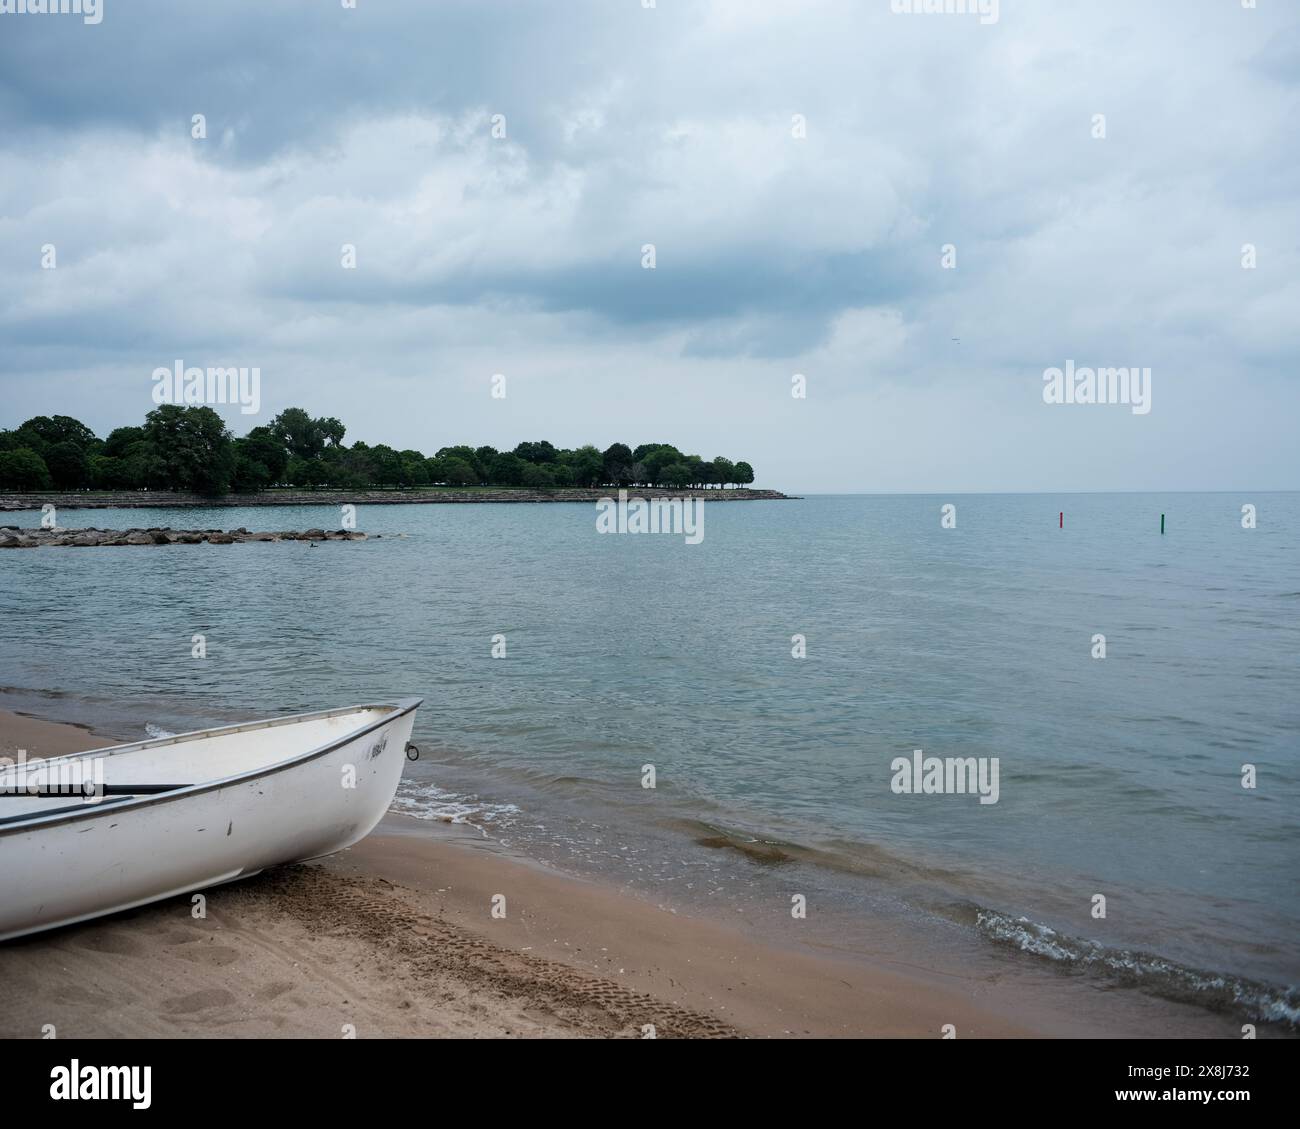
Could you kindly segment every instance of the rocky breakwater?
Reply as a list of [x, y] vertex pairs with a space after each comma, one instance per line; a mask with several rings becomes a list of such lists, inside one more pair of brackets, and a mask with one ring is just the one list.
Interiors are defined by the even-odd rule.
[[[320, 491], [269, 489], [257, 494], [231, 494], [215, 498], [193, 494], [150, 491], [0, 494], [0, 511], [40, 510], [46, 503], [60, 510], [77, 508], [234, 507], [300, 505], [359, 505], [502, 503], [595, 503], [608, 496], [617, 496], [616, 487], [576, 488], [475, 487], [463, 489], [436, 487], [405, 490]], [[629, 494], [641, 498], [678, 498], [697, 497], [711, 501], [789, 500], [788, 496], [776, 491], [743, 488], [681, 489], [629, 487]]]
[[0, 548], [36, 548], [50, 546], [86, 547], [113, 546], [189, 545], [203, 543], [222, 545], [238, 543], [291, 541], [310, 542], [367, 540], [367, 534], [356, 531], [312, 529], [301, 531], [269, 532], [252, 532], [243, 528], [232, 530], [180, 530], [168, 528], [136, 528], [121, 530], [91, 528], [75, 529], [46, 528], [24, 529], [14, 526], [0, 526]]

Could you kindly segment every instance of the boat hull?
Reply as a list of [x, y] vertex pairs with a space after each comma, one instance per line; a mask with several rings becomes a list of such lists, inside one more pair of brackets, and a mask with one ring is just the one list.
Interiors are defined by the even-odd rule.
[[[89, 812], [0, 829], [0, 941], [135, 907], [249, 876], [274, 865], [306, 860], [342, 850], [366, 836], [388, 810], [400, 779], [416, 708], [406, 704], [389, 718], [359, 730], [355, 735], [233, 779], [123, 803], [103, 803]], [[189, 904], [176, 911], [191, 913]]]

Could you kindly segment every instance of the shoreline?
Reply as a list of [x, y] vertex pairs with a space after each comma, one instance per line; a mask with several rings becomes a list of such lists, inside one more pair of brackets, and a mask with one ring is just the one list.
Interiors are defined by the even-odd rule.
[[[408, 490], [269, 490], [254, 494], [228, 494], [210, 498], [190, 493], [139, 491], [65, 493], [0, 493], [0, 513], [39, 510], [48, 503], [58, 509], [106, 509], [191, 508], [338, 505], [501, 504], [593, 503], [617, 495], [618, 488], [543, 488], [483, 487], [471, 489], [441, 488], [420, 488]], [[630, 496], [648, 499], [681, 499], [696, 498], [712, 501], [800, 500], [777, 491], [733, 488], [683, 490], [650, 488], [627, 488]]]
[[[1118, 1004], [1084, 1000], [1070, 979], [1021, 968], [1008, 977], [928, 958], [884, 930], [870, 952], [845, 951], [793, 925], [787, 944], [728, 920], [698, 914], [599, 879], [574, 876], [517, 854], [463, 825], [418, 820], [390, 812], [369, 837], [343, 853], [207, 890], [207, 918], [194, 919], [189, 895], [0, 946], [0, 1036], [38, 1037], [43, 1023], [54, 1023], [61, 1036], [337, 1036], [343, 1023], [368, 1036], [640, 1037], [647, 1023], [662, 1037], [939, 1037], [943, 1025], [953, 1023], [960, 1037], [1080, 1037], [1227, 1034], [1231, 1023], [1191, 1008], [1138, 998]], [[0, 756], [18, 747], [47, 756], [102, 746], [105, 738], [85, 728], [0, 710]], [[492, 898], [506, 896], [507, 918], [493, 919]]]
[[[873, 970], [836, 956], [804, 953], [748, 938], [736, 930], [519, 858], [486, 843], [465, 826], [438, 825], [390, 814], [365, 841], [336, 855], [207, 890], [207, 918], [194, 919], [189, 895], [0, 945], [0, 1037], [40, 1037], [42, 1024], [53, 1023], [60, 1037], [232, 1036], [336, 1037], [347, 1022], [369, 1036], [439, 1036], [644, 1037], [644, 1025], [653, 1024], [657, 1037], [934, 1036], [944, 1022], [957, 1022], [969, 1036], [1029, 1036], [1040, 1032], [999, 1008], [977, 1004], [919, 974]], [[99, 746], [103, 741], [81, 727], [0, 711], [0, 753], [20, 743], [32, 753], [52, 755]], [[492, 918], [492, 897], [506, 896], [507, 917]]]

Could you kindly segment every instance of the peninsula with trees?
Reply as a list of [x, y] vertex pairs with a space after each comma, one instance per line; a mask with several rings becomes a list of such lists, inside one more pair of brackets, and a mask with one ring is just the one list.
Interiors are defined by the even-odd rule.
[[664, 443], [558, 448], [546, 440], [522, 442], [510, 451], [464, 445], [443, 447], [430, 456], [413, 449], [398, 450], [383, 444], [344, 443], [345, 426], [333, 417], [314, 418], [302, 408], [289, 408], [242, 437], [233, 436], [220, 416], [207, 406], [162, 405], [149, 412], [141, 426], [118, 427], [101, 440], [89, 427], [68, 415], [38, 416], [0, 434], [0, 490], [11, 495], [0, 500], [0, 509], [17, 509], [33, 504], [19, 495], [58, 495], [58, 504], [80, 506], [325, 503], [341, 493], [372, 503], [459, 501], [586, 501], [623, 487], [652, 495], [708, 492], [708, 497], [736, 500], [786, 497], [778, 492], [750, 489], [755, 474], [749, 463], [720, 456], [708, 460]]

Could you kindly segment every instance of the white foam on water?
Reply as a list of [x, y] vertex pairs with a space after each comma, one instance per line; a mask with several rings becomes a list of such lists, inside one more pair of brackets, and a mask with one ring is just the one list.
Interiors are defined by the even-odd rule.
[[486, 827], [498, 828], [506, 826], [523, 813], [516, 804], [485, 801], [474, 795], [465, 795], [449, 791], [428, 783], [410, 783], [402, 781], [389, 811], [415, 818], [474, 826], [486, 835]]
[[1099, 974], [1149, 991], [1165, 998], [1198, 1003], [1228, 1010], [1235, 1007], [1251, 1018], [1295, 1027], [1300, 1026], [1300, 991], [1293, 987], [1280, 987], [1233, 976], [1190, 968], [1149, 953], [1103, 946], [1090, 940], [1066, 936], [1040, 923], [990, 910], [977, 911], [977, 928], [992, 940], [1070, 967]]

